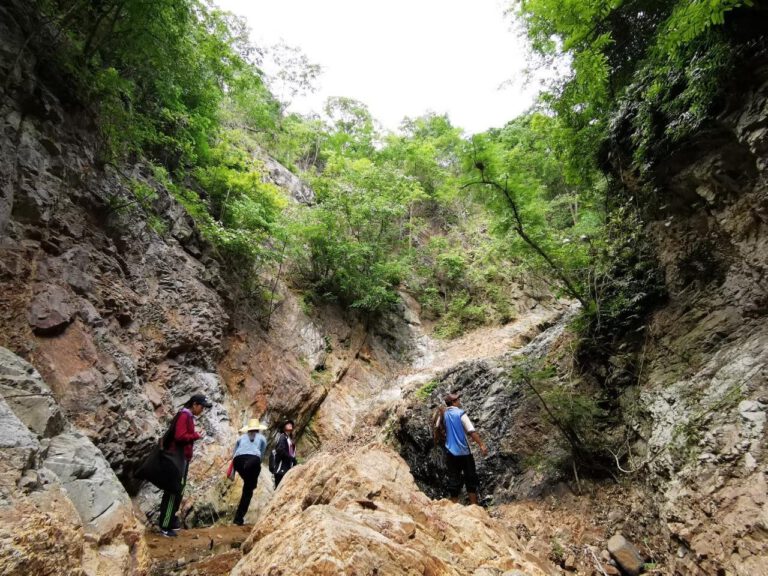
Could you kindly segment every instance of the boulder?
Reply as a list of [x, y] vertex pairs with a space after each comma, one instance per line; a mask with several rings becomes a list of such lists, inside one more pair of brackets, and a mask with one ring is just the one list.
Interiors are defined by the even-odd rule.
[[[380, 444], [371, 444], [356, 450], [337, 455], [320, 455], [288, 473], [244, 545], [246, 554], [233, 570], [233, 576], [252, 576], [264, 574], [324, 575], [353, 574], [403, 575], [416, 574], [452, 575], [517, 573], [531, 575], [546, 575], [543, 563], [525, 554], [523, 544], [478, 506], [464, 507], [446, 500], [432, 501], [418, 490], [406, 464], [393, 450]], [[287, 554], [286, 543], [296, 543]]]
[[69, 325], [73, 318], [75, 310], [69, 301], [69, 293], [63, 288], [49, 283], [36, 288], [33, 299], [30, 304], [28, 314], [28, 321], [34, 332], [40, 335], [54, 335], [59, 333]]
[[33, 367], [5, 348], [0, 347], [0, 396], [4, 397], [7, 403], [32, 432], [39, 437], [51, 437], [63, 431], [64, 418], [49, 388], [42, 379], [39, 373]]
[[607, 544], [608, 551], [624, 572], [630, 576], [636, 576], [640, 574], [643, 564], [643, 560], [636, 548], [630, 543], [620, 534], [616, 534], [610, 538]]

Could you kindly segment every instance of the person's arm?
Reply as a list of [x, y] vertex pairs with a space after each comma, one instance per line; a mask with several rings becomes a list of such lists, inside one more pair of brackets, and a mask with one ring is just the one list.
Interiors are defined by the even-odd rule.
[[266, 439], [264, 436], [260, 435], [258, 438], [258, 446], [259, 450], [262, 460], [263, 460], [266, 455], [267, 449], [267, 444]]
[[487, 456], [488, 452], [487, 447], [480, 437], [480, 436], [475, 430], [469, 434], [470, 437], [479, 447], [483, 456]]
[[[444, 445], [443, 438], [445, 430], [445, 424], [443, 421], [445, 412], [445, 408], [439, 407], [436, 411], [432, 428], [433, 430], [433, 439], [435, 447], [440, 447], [443, 443]], [[443, 433], [441, 437], [441, 432]]]
[[466, 433], [479, 447], [483, 456], [487, 456], [488, 452], [487, 448], [485, 444], [482, 440], [480, 436], [476, 431], [468, 416], [467, 417], [466, 413], [461, 416], [461, 421]]
[[232, 458], [234, 458], [240, 443], [241, 439], [242, 438], [238, 438], [235, 444], [233, 452]]
[[182, 443], [190, 443], [203, 437], [198, 433], [195, 430], [193, 417], [188, 412], [182, 412], [177, 421], [175, 431], [175, 441]]

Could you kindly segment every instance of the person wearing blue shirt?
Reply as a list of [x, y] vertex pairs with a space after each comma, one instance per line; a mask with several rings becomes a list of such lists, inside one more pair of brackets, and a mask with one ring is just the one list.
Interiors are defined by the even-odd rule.
[[447, 408], [439, 413], [438, 417], [444, 419], [446, 464], [448, 472], [448, 488], [450, 500], [457, 503], [462, 486], [466, 486], [468, 496], [470, 504], [478, 504], [477, 494], [478, 480], [475, 462], [467, 440], [469, 436], [479, 447], [484, 457], [489, 452], [466, 413], [461, 407], [459, 395], [451, 393], [444, 397]]
[[256, 419], [251, 419], [248, 424], [240, 430], [242, 434], [236, 442], [233, 458], [234, 468], [244, 481], [240, 501], [235, 514], [234, 525], [244, 525], [244, 517], [249, 507], [253, 493], [256, 487], [261, 469], [261, 456], [266, 453], [267, 443], [266, 439], [259, 431], [266, 428]]

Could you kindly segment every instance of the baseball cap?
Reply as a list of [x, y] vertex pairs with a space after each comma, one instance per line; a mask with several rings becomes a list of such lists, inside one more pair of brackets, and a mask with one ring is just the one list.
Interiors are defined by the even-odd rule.
[[448, 393], [444, 398], [445, 403], [449, 406], [459, 399], [459, 395], [455, 393]]

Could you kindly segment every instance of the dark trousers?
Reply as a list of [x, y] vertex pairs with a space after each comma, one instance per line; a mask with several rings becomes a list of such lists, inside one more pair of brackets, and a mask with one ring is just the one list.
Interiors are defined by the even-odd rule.
[[478, 478], [474, 459], [472, 454], [461, 456], [455, 456], [446, 449], [446, 465], [448, 473], [448, 489], [450, 497], [455, 498], [459, 496], [462, 486], [466, 486], [467, 493], [477, 493], [478, 483]]
[[159, 510], [159, 525], [162, 530], [170, 530], [173, 526], [173, 520], [180, 506], [186, 482], [189, 462], [184, 458], [184, 467], [181, 486], [179, 492], [164, 491]]
[[259, 456], [251, 455], [241, 455], [234, 458], [234, 469], [240, 475], [243, 480], [243, 486], [240, 501], [235, 514], [234, 522], [242, 522], [248, 510], [252, 497], [254, 491], [257, 485], [258, 479], [261, 469], [261, 460]]

